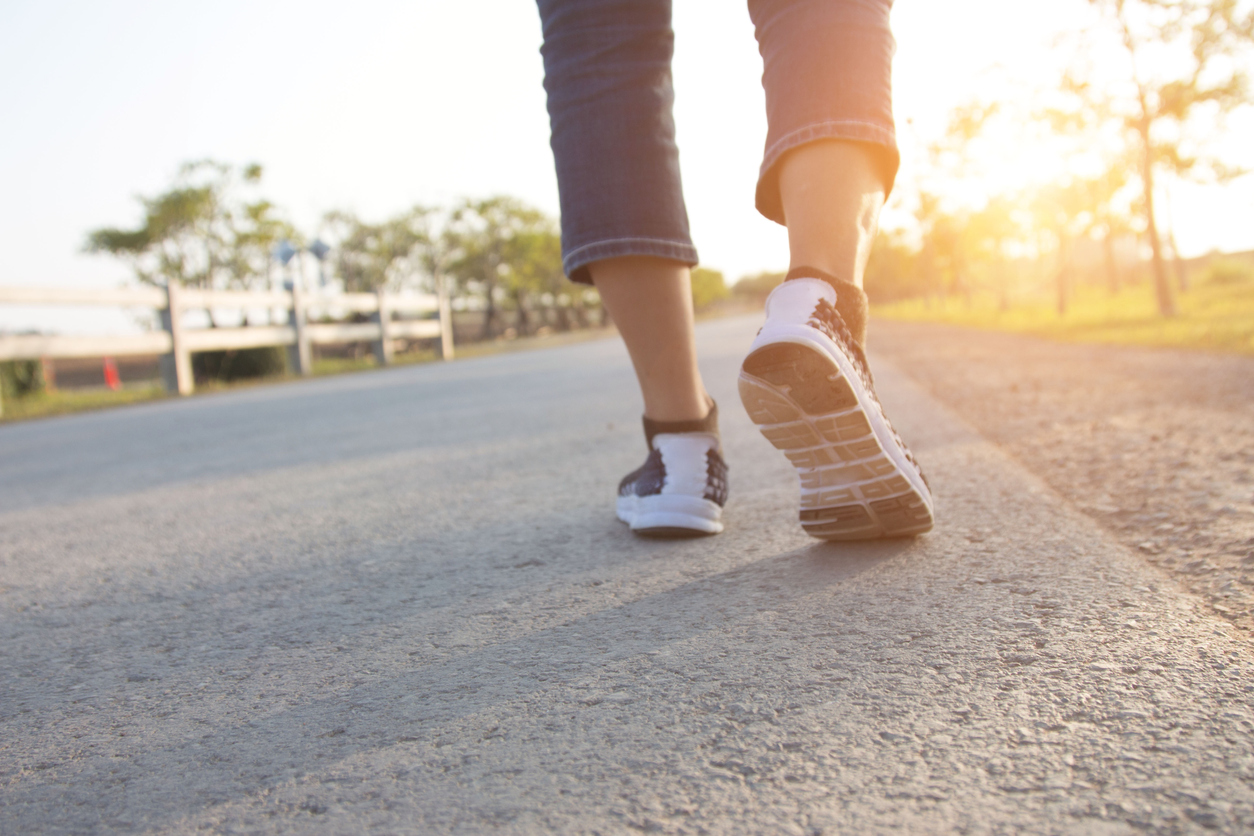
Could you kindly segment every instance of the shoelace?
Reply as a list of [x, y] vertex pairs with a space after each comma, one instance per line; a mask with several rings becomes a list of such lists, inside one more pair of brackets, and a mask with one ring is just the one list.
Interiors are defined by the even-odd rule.
[[891, 432], [897, 444], [927, 486], [928, 482], [919, 464], [886, 415], [875, 391], [873, 380], [865, 353], [861, 345], [854, 340], [851, 332], [838, 310], [825, 299], [820, 299], [807, 324], [821, 331], [836, 343], [854, 362], [855, 370], [864, 388], [869, 394], [879, 414]]

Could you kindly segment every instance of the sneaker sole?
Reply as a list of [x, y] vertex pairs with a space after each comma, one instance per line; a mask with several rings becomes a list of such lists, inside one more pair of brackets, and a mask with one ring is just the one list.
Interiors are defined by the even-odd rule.
[[624, 496], [618, 498], [616, 510], [618, 518], [629, 525], [634, 533], [647, 537], [670, 538], [682, 538], [697, 537], [719, 533], [724, 529], [721, 520], [721, 507], [714, 502], [703, 498], [673, 494], [659, 494], [642, 497]]
[[859, 380], [822, 349], [799, 341], [771, 342], [751, 352], [743, 364], [739, 380], [739, 395], [750, 417], [770, 443], [785, 454], [797, 470], [801, 485], [800, 523], [812, 537], [828, 540], [855, 540], [918, 535], [933, 528], [933, 510], [928, 489], [911, 466]]

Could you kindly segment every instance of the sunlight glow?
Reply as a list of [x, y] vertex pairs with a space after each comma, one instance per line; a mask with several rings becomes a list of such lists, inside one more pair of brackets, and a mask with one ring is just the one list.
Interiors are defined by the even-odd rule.
[[[122, 265], [79, 252], [87, 229], [135, 221], [135, 196], [162, 190], [182, 161], [207, 157], [235, 163], [257, 160], [266, 167], [265, 192], [301, 230], [314, 230], [324, 212], [339, 208], [378, 220], [417, 204], [446, 205], [462, 196], [513, 195], [555, 216], [557, 205], [543, 92], [538, 18], [531, 3], [497, 0], [463, 4], [278, 0], [260, 5], [228, 0], [210, 7], [74, 0], [54, 6], [26, 1], [0, 7], [0, 103], [10, 129], [0, 134], [0, 252], [4, 253], [2, 284], [110, 287], [128, 279]], [[893, 13], [898, 44], [894, 80], [902, 169], [883, 226], [909, 231], [923, 191], [939, 195], [946, 205], [977, 209], [994, 197], [1100, 171], [1109, 151], [1099, 142], [1088, 148], [1023, 126], [1027, 116], [1053, 104], [1055, 83], [1065, 67], [1085, 60], [1112, 81], [1125, 69], [1113, 49], [1093, 48], [1077, 34], [1094, 23], [1094, 11], [1085, 0], [956, 0], [950, 3], [898, 0]], [[689, 214], [703, 262], [734, 278], [787, 264], [785, 231], [757, 215], [751, 200], [765, 133], [760, 60], [744, 6], [680, 2], [675, 5], [677, 120]], [[1254, 178], [1244, 177], [1221, 189], [1164, 178], [1162, 200], [1184, 255], [1254, 248]], [[933, 154], [958, 106], [1001, 101], [1002, 109], [956, 161]], [[1235, 163], [1254, 168], [1254, 114], [1234, 116], [1225, 132], [1204, 139]]]

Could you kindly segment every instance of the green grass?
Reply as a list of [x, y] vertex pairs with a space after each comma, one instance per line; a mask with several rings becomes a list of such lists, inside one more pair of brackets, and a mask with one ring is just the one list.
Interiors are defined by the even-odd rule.
[[375, 369], [379, 367], [372, 355], [359, 358], [319, 358], [314, 360], [312, 366], [312, 375], [317, 376], [335, 375]]
[[[372, 355], [359, 358], [336, 358], [332, 357], [315, 359], [313, 363], [312, 372], [314, 376], [325, 376], [366, 371], [383, 368], [377, 363]], [[393, 355], [392, 366], [400, 366], [430, 362], [440, 359], [439, 351], [432, 350], [422, 350]]]
[[158, 385], [144, 387], [126, 388], [116, 391], [105, 389], [59, 391], [44, 392], [20, 398], [6, 396], [3, 403], [3, 414], [0, 419], [5, 421], [37, 418], [106, 408], [159, 399], [166, 396], [164, 389]]
[[910, 300], [872, 307], [872, 315], [886, 319], [934, 322], [1032, 335], [1071, 342], [1090, 342], [1206, 350], [1254, 356], [1254, 283], [1203, 284], [1178, 295], [1179, 316], [1169, 319], [1159, 316], [1151, 284], [1145, 283], [1113, 294], [1096, 287], [1078, 288], [1066, 315], [1060, 317], [1051, 299], [1013, 304], [1003, 312], [994, 297], [975, 296], [969, 303], [959, 297], [939, 300]]
[[544, 336], [531, 336], [460, 344], [455, 347], [455, 357], [464, 359], [567, 345], [606, 338], [618, 333], [611, 328], [591, 328], [575, 329], [570, 331], [550, 333]]

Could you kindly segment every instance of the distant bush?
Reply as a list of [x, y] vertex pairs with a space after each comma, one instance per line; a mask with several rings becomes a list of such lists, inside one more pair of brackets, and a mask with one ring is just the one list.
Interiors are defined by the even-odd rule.
[[285, 348], [274, 346], [245, 349], [199, 352], [192, 356], [193, 375], [198, 382], [211, 380], [227, 382], [281, 375], [287, 371], [287, 354]]
[[719, 302], [728, 298], [730, 294], [726, 285], [721, 271], [698, 267], [691, 271], [691, 283], [694, 308], [699, 311], [706, 309]]
[[1212, 262], [1205, 270], [1200, 279], [1200, 284], [1213, 286], [1232, 285], [1254, 283], [1254, 264], [1247, 262], [1230, 259], [1223, 259]]
[[773, 289], [783, 282], [786, 272], [764, 272], [755, 275], [743, 277], [732, 286], [731, 291], [735, 297], [759, 303], [763, 302]]
[[901, 233], [881, 231], [877, 235], [864, 278], [864, 287], [870, 301], [874, 303], [884, 303], [928, 295], [929, 286], [917, 252], [904, 238]]
[[39, 360], [16, 360], [0, 362], [0, 391], [4, 396], [20, 398], [43, 392], [46, 387], [42, 365]]

